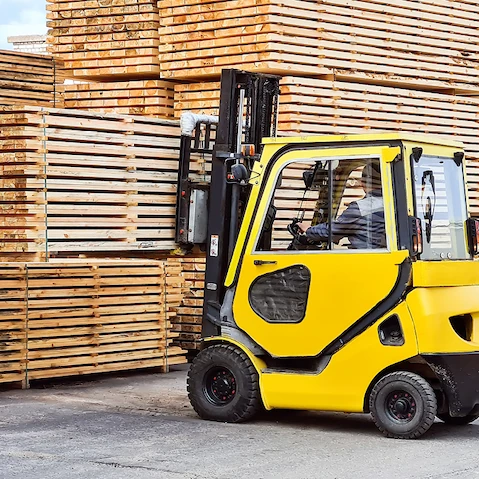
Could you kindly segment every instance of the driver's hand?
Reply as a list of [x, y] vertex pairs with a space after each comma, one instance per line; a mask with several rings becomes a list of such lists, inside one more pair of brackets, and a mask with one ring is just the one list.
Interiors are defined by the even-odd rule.
[[298, 226], [299, 231], [301, 231], [301, 233], [305, 233], [306, 232], [309, 227], [310, 229], [311, 224], [310, 223], [306, 223], [300, 222], [302, 223], [297, 223], [297, 228]]

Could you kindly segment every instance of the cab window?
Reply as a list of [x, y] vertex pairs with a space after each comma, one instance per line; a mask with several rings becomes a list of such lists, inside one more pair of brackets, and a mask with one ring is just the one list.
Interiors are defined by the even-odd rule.
[[[270, 203], [264, 219], [260, 236], [256, 246], [256, 251], [285, 251], [304, 250], [320, 252], [326, 250], [378, 250], [387, 248], [385, 228], [384, 209], [380, 163], [377, 158], [349, 158], [351, 159], [313, 160], [303, 160], [293, 161], [284, 167], [277, 179]], [[309, 227], [304, 234], [300, 234], [302, 229]]]
[[416, 199], [416, 216], [421, 220], [422, 226], [423, 252], [420, 258], [424, 260], [470, 259], [466, 242], [465, 223], [467, 219], [466, 194], [462, 164], [457, 165], [452, 158], [444, 158], [424, 155], [413, 165]]

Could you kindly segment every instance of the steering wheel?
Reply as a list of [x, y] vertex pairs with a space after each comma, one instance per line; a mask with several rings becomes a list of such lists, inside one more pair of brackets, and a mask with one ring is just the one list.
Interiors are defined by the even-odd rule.
[[298, 223], [301, 221], [297, 219], [293, 219], [291, 223], [287, 227], [288, 232], [293, 236], [293, 240], [288, 247], [288, 250], [301, 250], [318, 249], [322, 249], [322, 246], [316, 244], [310, 241], [305, 234], [302, 234], [299, 228]]

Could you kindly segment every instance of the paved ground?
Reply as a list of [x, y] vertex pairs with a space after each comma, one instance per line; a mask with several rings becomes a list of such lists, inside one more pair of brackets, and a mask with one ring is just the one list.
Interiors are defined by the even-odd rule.
[[165, 375], [140, 374], [109, 378], [93, 381], [63, 383], [41, 389], [0, 393], [0, 479], [191, 479], [272, 478], [301, 479], [364, 478], [479, 479], [479, 423], [460, 428], [453, 428], [436, 422], [428, 436], [418, 441], [398, 441], [383, 438], [367, 416], [302, 412], [295, 413], [275, 412], [249, 424], [235, 425], [200, 421], [190, 407], [185, 394], [185, 368], [180, 368], [176, 372]]

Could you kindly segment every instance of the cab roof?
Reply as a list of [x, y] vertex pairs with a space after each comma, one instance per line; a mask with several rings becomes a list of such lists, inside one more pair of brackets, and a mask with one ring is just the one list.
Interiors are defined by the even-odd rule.
[[273, 144], [277, 145], [281, 144], [304, 143], [331, 143], [354, 142], [366, 142], [370, 143], [375, 142], [395, 141], [419, 143], [463, 149], [464, 145], [461, 142], [444, 138], [439, 136], [414, 134], [403, 132], [379, 132], [377, 133], [345, 135], [337, 135], [285, 137], [266, 138], [262, 139], [264, 144]]

